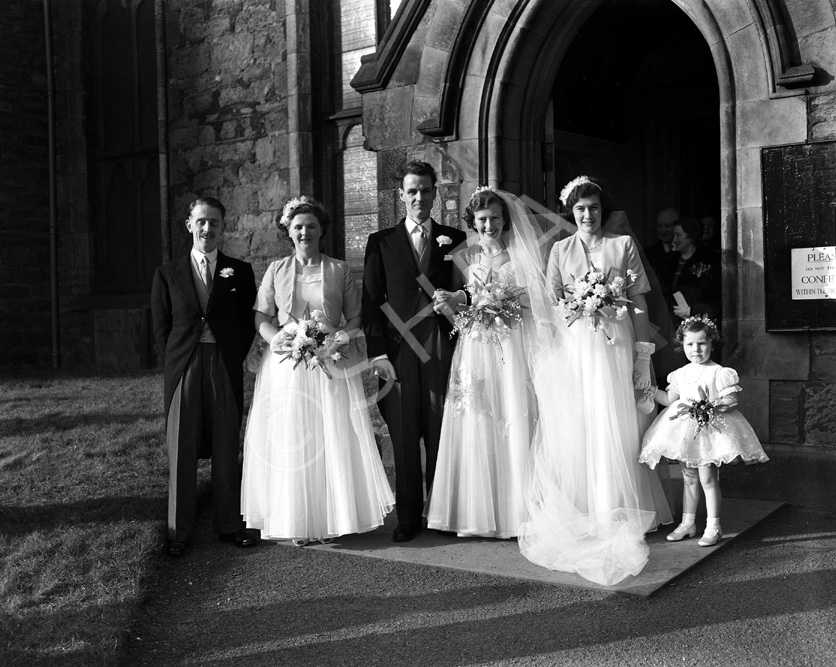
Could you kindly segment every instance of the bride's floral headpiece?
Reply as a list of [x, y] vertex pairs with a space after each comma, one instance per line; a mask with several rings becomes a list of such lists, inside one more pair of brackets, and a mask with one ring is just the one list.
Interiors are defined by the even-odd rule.
[[296, 209], [303, 205], [308, 205], [316, 208], [320, 208], [320, 204], [315, 200], [304, 195], [292, 198], [287, 202], [283, 208], [279, 224], [287, 228], [288, 227]]
[[487, 186], [481, 186], [476, 188], [471, 197], [472, 198], [480, 194], [485, 192], [489, 192], [495, 194], [499, 194], [491, 186], [485, 185]]
[[581, 175], [569, 182], [561, 191], [559, 199], [565, 207], [567, 205], [568, 199], [576, 187], [585, 184], [591, 184], [600, 190], [601, 190], [601, 186], [590, 180], [588, 176], [584, 175]]

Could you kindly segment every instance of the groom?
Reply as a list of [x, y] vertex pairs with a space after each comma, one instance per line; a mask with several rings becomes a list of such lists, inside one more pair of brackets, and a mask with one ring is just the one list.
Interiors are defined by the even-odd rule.
[[449, 253], [466, 242], [466, 234], [455, 228], [438, 224], [429, 217], [437, 192], [435, 171], [430, 164], [415, 161], [407, 164], [400, 176], [399, 196], [406, 209], [406, 217], [398, 225], [371, 234], [367, 243], [364, 266], [362, 318], [369, 358], [380, 381], [379, 407], [388, 426], [393, 446], [396, 476], [396, 504], [398, 525], [393, 534], [394, 542], [405, 542], [413, 539], [422, 526], [424, 495], [420, 443], [423, 439], [426, 461], [426, 491], [431, 489], [437, 457], [444, 399], [453, 350], [450, 319], [434, 310], [435, 291], [439, 292], [435, 308], [446, 313], [465, 297], [461, 292], [450, 295], [454, 266]]
[[158, 347], [164, 357], [164, 388], [166, 419], [166, 441], [169, 458], [169, 498], [167, 555], [175, 557], [183, 555], [195, 530], [197, 462], [208, 449], [212, 458], [212, 485], [213, 529], [221, 539], [241, 547], [254, 546], [256, 539], [244, 531], [240, 508], [239, 434], [243, 410], [243, 363], [255, 335], [253, 306], [256, 294], [254, 274], [250, 264], [224, 255], [217, 247], [223, 238], [225, 209], [218, 199], [206, 197], [192, 202], [186, 226], [192, 237], [193, 249], [185, 256], [158, 268], [154, 276], [151, 300], [154, 333]]

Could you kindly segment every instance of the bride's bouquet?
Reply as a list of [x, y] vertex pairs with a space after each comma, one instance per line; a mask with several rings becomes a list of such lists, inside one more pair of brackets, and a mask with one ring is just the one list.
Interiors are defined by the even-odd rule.
[[328, 367], [344, 357], [340, 349], [349, 343], [348, 335], [343, 330], [332, 332], [323, 311], [315, 310], [309, 314], [307, 310], [299, 320], [291, 315], [291, 320], [280, 329], [270, 344], [271, 350], [280, 356], [282, 361], [290, 359], [294, 362], [294, 370], [302, 364], [307, 369], [319, 368], [331, 380], [331, 373]]
[[725, 424], [725, 422], [720, 414], [717, 404], [709, 400], [708, 393], [704, 387], [700, 386], [698, 388], [700, 398], [698, 400], [692, 399], [687, 399], [681, 402], [676, 413], [670, 416], [670, 420], [674, 420], [682, 418], [690, 419], [693, 423], [694, 438], [696, 438], [703, 429], [714, 429], [720, 431], [719, 426]]
[[563, 291], [569, 296], [558, 300], [558, 306], [566, 324], [570, 326], [583, 316], [587, 318], [589, 327], [595, 332], [602, 331], [606, 337], [608, 345], [613, 345], [614, 341], [610, 336], [603, 324], [603, 318], [620, 320], [627, 316], [629, 300], [625, 295], [627, 287], [636, 281], [636, 273], [631, 270], [627, 270], [627, 279], [617, 276], [609, 281], [609, 272], [605, 273], [592, 269], [572, 283], [565, 286]]
[[499, 350], [501, 359], [502, 341], [512, 329], [522, 321], [522, 311], [526, 308], [521, 302], [521, 297], [525, 292], [525, 288], [500, 281], [490, 281], [483, 282], [472, 282], [465, 286], [471, 297], [471, 303], [455, 317], [453, 331], [472, 338], [495, 344]]

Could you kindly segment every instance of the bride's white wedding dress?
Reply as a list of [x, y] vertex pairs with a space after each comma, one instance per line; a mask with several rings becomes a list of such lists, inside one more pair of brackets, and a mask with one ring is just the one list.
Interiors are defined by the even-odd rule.
[[[632, 322], [630, 318], [605, 320], [612, 343], [607, 345], [607, 335], [590, 330], [583, 318], [568, 328], [558, 320], [552, 345], [540, 346], [532, 360], [533, 381], [540, 408], [540, 417], [531, 455], [530, 482], [527, 493], [530, 518], [521, 528], [520, 550], [527, 559], [550, 569], [571, 572], [602, 585], [612, 585], [641, 571], [647, 562], [649, 551], [643, 536], [661, 523], [669, 523], [673, 520], [658, 476], [638, 462], [641, 437], [647, 421], [637, 412], [633, 384], [633, 346], [635, 339]], [[570, 238], [558, 243], [569, 256], [560, 259], [580, 266], [570, 273], [580, 276], [591, 259], [601, 269], [626, 278], [627, 268], [644, 273], [638, 258], [624, 258], [632, 249], [626, 238], [607, 234], [601, 257], [571, 257], [579, 250]]]
[[[531, 399], [529, 376], [523, 343], [522, 324], [510, 329], [502, 340], [500, 349], [491, 341], [471, 335], [462, 334], [455, 349], [445, 403], [437, 465], [426, 514], [429, 528], [455, 532], [460, 536], [515, 537], [526, 516], [525, 487], [528, 464], [528, 455], [536, 408]], [[510, 261], [493, 270], [481, 262], [480, 245], [464, 250], [464, 280], [484, 284], [493, 280], [516, 286], [515, 268]]]

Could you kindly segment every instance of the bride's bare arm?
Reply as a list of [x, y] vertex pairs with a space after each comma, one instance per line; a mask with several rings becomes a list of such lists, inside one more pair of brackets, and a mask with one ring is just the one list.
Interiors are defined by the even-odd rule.
[[255, 325], [257, 330], [263, 339], [268, 343], [269, 343], [278, 331], [276, 327], [272, 322], [273, 318], [259, 311], [255, 311]]

